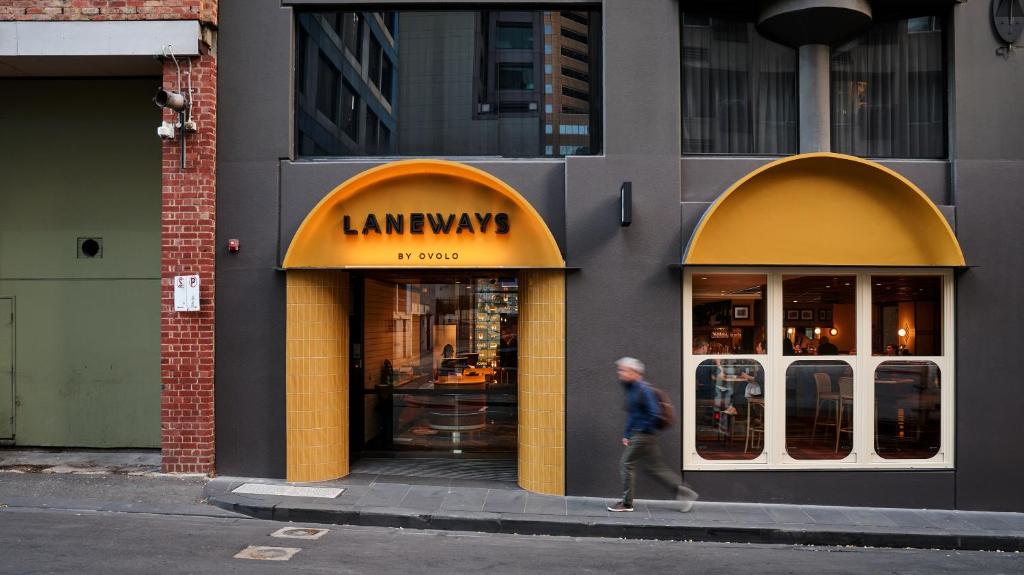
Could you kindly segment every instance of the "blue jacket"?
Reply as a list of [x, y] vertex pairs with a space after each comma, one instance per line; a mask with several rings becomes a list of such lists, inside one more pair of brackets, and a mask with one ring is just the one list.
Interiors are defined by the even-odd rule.
[[642, 379], [635, 382], [623, 382], [626, 393], [626, 407], [628, 416], [623, 437], [628, 439], [633, 432], [652, 433], [656, 431], [654, 426], [659, 410], [657, 399], [649, 385]]

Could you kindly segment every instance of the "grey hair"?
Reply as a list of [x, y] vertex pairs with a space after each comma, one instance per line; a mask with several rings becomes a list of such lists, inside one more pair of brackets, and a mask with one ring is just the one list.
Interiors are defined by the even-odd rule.
[[636, 358], [628, 357], [623, 357], [615, 361], [615, 365], [620, 368], [624, 368], [632, 370], [639, 374], [643, 375], [645, 371], [645, 364]]

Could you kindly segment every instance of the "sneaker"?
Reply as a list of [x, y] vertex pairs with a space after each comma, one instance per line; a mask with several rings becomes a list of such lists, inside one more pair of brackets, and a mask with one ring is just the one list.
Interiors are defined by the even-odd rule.
[[681, 504], [680, 511], [685, 513], [691, 511], [694, 503], [700, 496], [692, 489], [684, 485], [680, 485], [677, 489], [677, 494], [676, 498]]
[[620, 501], [613, 504], [607, 506], [608, 511], [615, 512], [630, 512], [634, 511], [634, 507], [630, 504], [626, 504], [625, 502]]

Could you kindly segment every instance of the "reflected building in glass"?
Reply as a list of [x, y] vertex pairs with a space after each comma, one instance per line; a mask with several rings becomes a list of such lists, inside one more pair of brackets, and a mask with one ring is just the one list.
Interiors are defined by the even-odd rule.
[[299, 14], [297, 19], [296, 106], [296, 150], [299, 156], [352, 156], [392, 154], [392, 135], [396, 128], [395, 95], [394, 91], [396, 51], [397, 15], [393, 12], [324, 12]]
[[476, 11], [314, 12], [299, 15], [296, 65], [297, 129], [297, 155], [304, 157], [333, 156], [469, 156], [534, 157], [592, 154], [600, 151], [597, 115], [590, 112], [600, 106], [595, 81], [599, 64], [596, 41], [597, 20], [587, 11], [480, 10]]

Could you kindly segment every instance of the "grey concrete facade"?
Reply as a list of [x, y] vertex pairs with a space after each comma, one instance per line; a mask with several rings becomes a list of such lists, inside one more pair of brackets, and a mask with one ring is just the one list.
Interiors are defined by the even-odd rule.
[[[605, 0], [601, 2], [535, 2], [531, 6], [599, 5], [602, 18], [604, 155], [546, 159], [503, 160], [455, 157], [503, 179], [527, 198], [549, 224], [569, 267], [566, 288], [566, 494], [608, 496], [617, 494], [623, 399], [611, 366], [616, 357], [633, 354], [647, 361], [650, 378], [669, 391], [680, 406], [682, 325], [681, 273], [674, 268], [703, 210], [737, 180], [775, 157], [682, 157], [680, 126], [680, 0], [646, 0], [641, 11], [634, 0]], [[1018, 249], [1024, 204], [1013, 196], [1024, 176], [1024, 147], [1019, 138], [1024, 112], [1018, 101], [1024, 90], [1024, 59], [998, 57], [987, 3], [949, 4], [947, 10], [950, 91], [948, 160], [882, 160], [918, 185], [954, 224], [970, 268], [957, 274], [957, 379], [955, 471], [774, 471], [754, 472], [684, 471], [684, 476], [708, 499], [1023, 511], [1024, 498], [1013, 488], [1024, 480], [1024, 460], [1018, 457], [1014, 416], [1024, 410], [1011, 360], [1018, 346], [1015, 325], [1023, 310], [1024, 258]], [[387, 161], [380, 158], [349, 158], [330, 161], [295, 161], [291, 148], [294, 9], [328, 2], [252, 2], [224, 0], [220, 3], [218, 189], [218, 246], [239, 237], [242, 251], [218, 256], [216, 363], [217, 470], [226, 475], [281, 477], [285, 476], [284, 273], [276, 270], [296, 228], [315, 203], [346, 178]], [[623, 229], [618, 222], [618, 189], [623, 181], [633, 182], [633, 225]], [[672, 464], [680, 465], [680, 434], [668, 433], [661, 444]], [[505, 1], [445, 2], [445, 6], [506, 6]], [[380, 1], [381, 7], [438, 3]], [[365, 3], [335, 1], [328, 4], [366, 7]]]

